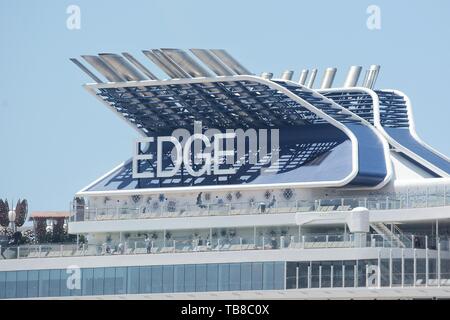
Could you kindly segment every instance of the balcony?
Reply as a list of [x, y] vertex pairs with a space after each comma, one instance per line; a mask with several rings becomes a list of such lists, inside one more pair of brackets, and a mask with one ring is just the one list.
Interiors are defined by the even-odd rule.
[[324, 249], [353, 248], [394, 248], [427, 249], [449, 251], [449, 240], [441, 237], [438, 241], [429, 237], [404, 234], [393, 237], [389, 237], [376, 234], [364, 234], [360, 235], [350, 234], [323, 235], [318, 234], [314, 235], [244, 238], [240, 237], [205, 240], [198, 239], [190, 240], [148, 240], [116, 242], [108, 242], [101, 245], [89, 244], [63, 244], [59, 245], [51, 244], [31, 245], [0, 247], [0, 259], [19, 259], [69, 257], [125, 255], [208, 252], [237, 251], [257, 250]]
[[450, 193], [445, 189], [440, 192], [432, 192], [426, 191], [419, 193], [409, 193], [378, 197], [350, 197], [330, 199], [283, 201], [279, 201], [275, 203], [263, 202], [234, 202], [217, 204], [185, 205], [179, 210], [169, 203], [162, 202], [157, 208], [150, 206], [125, 207], [117, 206], [92, 207], [88, 206], [72, 206], [70, 222], [113, 220], [170, 218], [189, 217], [250, 215], [307, 212], [317, 212], [321, 213], [337, 211], [348, 211], [358, 207], [364, 207], [370, 210], [382, 210], [439, 207], [450, 205]]

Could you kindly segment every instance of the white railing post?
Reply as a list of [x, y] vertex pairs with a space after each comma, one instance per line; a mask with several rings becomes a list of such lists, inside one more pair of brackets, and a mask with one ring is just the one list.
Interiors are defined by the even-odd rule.
[[369, 287], [368, 279], [369, 275], [368, 268], [368, 264], [366, 264], [365, 267], [365, 278], [366, 288]]
[[404, 277], [405, 269], [404, 252], [404, 248], [402, 248], [401, 251], [401, 286], [403, 289], [404, 285]]
[[437, 271], [438, 287], [442, 286], [441, 285], [441, 246], [440, 242], [438, 242], [437, 247]]
[[427, 246], [425, 250], [425, 256], [426, 254], [425, 260], [426, 264], [425, 269], [426, 277], [426, 281], [425, 286], [428, 287], [429, 275], [429, 264], [428, 249], [429, 251], [428, 246]]
[[345, 287], [345, 266], [343, 263], [342, 268], [342, 287]]
[[322, 286], [322, 267], [323, 266], [319, 265], [319, 288], [323, 287]]
[[39, 253], [38, 254], [39, 259], [41, 256], [42, 249], [40, 244], [38, 248], [39, 252], [38, 250]]
[[328, 234], [327, 236], [326, 234], [326, 248], [328, 248], [329, 238]]
[[417, 278], [417, 249], [414, 249], [413, 252], [413, 284], [414, 288], [416, 286]]
[[393, 261], [392, 248], [390, 248], [389, 251], [389, 285], [390, 289], [392, 287], [393, 277]]
[[61, 243], [60, 248], [60, 255], [62, 258], [63, 254], [63, 249], [64, 247]]
[[358, 287], [358, 266], [356, 263], [354, 266], [354, 286], [355, 288]]
[[299, 287], [298, 285], [299, 281], [299, 267], [296, 267], [296, 289], [300, 288]]
[[302, 248], [305, 249], [305, 237], [303, 234], [302, 239]]
[[263, 236], [262, 239], [262, 250], [265, 250], [265, 240]]
[[307, 280], [308, 284], [308, 289], [311, 288], [311, 266], [308, 266], [308, 282]]
[[334, 286], [334, 267], [335, 266], [331, 265], [330, 274], [330, 287], [333, 288]]
[[18, 246], [17, 249], [17, 259], [20, 259], [20, 246]]
[[242, 237], [240, 237], [239, 242], [240, 246], [239, 250], [242, 250], [242, 246], [243, 240], [242, 242]]

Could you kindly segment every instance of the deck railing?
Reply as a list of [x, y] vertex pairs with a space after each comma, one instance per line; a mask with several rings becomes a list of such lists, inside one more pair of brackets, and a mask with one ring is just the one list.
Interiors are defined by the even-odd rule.
[[374, 234], [323, 234], [321, 235], [286, 236], [272, 237], [256, 237], [250, 238], [246, 237], [220, 238], [211, 240], [207, 239], [181, 240], [173, 239], [157, 240], [128, 240], [121, 242], [108, 242], [101, 245], [89, 244], [51, 244], [8, 246], [0, 247], [0, 259], [19, 259], [65, 257], [90, 256], [122, 255], [177, 253], [226, 251], [300, 249], [353, 248], [385, 248], [436, 249], [439, 242], [441, 250], [449, 251], [449, 240], [443, 238], [438, 240], [425, 236], [419, 236], [403, 234], [400, 243], [397, 237], [389, 237], [384, 235]]
[[99, 207], [71, 205], [71, 222], [82, 221], [105, 220], [140, 219], [210, 216], [271, 214], [301, 212], [318, 212], [322, 213], [336, 211], [348, 211], [358, 207], [364, 207], [370, 210], [383, 210], [437, 207], [450, 205], [450, 194], [445, 187], [442, 191], [437, 192], [409, 193], [378, 197], [346, 197], [330, 199], [285, 201], [267, 202], [236, 202], [194, 205], [180, 205], [176, 206], [172, 203], [160, 202], [152, 205], [120, 206], [105, 206]]

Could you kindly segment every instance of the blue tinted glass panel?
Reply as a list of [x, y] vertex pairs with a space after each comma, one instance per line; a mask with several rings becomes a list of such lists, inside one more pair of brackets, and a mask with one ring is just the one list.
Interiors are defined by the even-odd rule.
[[220, 264], [219, 267], [219, 271], [218, 275], [219, 281], [218, 280], [219, 286], [219, 291], [226, 291], [230, 290], [229, 283], [229, 271], [230, 265], [228, 264]]
[[207, 291], [217, 291], [218, 289], [218, 271], [219, 269], [217, 264], [208, 264], [207, 267]]
[[105, 272], [104, 268], [94, 268], [93, 277], [93, 295], [103, 295], [104, 293], [104, 284]]
[[275, 262], [274, 269], [274, 289], [284, 289], [285, 283], [284, 285], [285, 277], [285, 263], [283, 262]]
[[0, 272], [0, 299], [4, 299], [6, 295], [5, 288], [6, 272]]
[[163, 267], [163, 292], [174, 292], [174, 266], [170, 265], [168, 265]]
[[59, 270], [60, 276], [59, 288], [60, 290], [60, 296], [70, 296], [71, 294], [67, 284], [67, 280], [69, 276], [66, 269], [61, 269]]
[[127, 268], [125, 267], [117, 267], [115, 277], [116, 275], [115, 286], [115, 293], [118, 294], [126, 294], [127, 271]]
[[139, 293], [139, 267], [128, 267], [128, 273], [127, 280], [128, 278], [127, 285], [127, 293], [130, 294], [135, 294]]
[[28, 282], [27, 284], [28, 272], [26, 271], [18, 271], [17, 274], [17, 292], [16, 294], [17, 298], [26, 298], [27, 296], [27, 288]]
[[241, 279], [240, 272], [241, 272], [240, 268], [240, 264], [236, 263], [234, 264], [230, 264], [230, 290], [233, 291], [240, 290], [240, 286], [242, 284], [240, 283]]
[[28, 297], [38, 297], [39, 295], [39, 290], [38, 292], [39, 286], [39, 271], [35, 270], [31, 271], [28, 271]]
[[274, 288], [274, 263], [272, 262], [265, 262], [263, 265], [263, 289], [266, 290], [273, 290]]
[[40, 270], [39, 273], [39, 296], [42, 297], [48, 297], [49, 293], [49, 284], [50, 274], [49, 270]]
[[151, 267], [147, 266], [145, 267], [139, 267], [139, 276], [140, 280], [139, 287], [139, 293], [151, 293]]
[[185, 265], [185, 292], [195, 292], [195, 265]]
[[184, 275], [184, 265], [175, 265], [174, 268], [174, 292], [183, 292], [185, 291], [184, 284], [185, 280]]
[[252, 290], [262, 290], [263, 288], [263, 284], [262, 286], [263, 280], [263, 263], [257, 262], [259, 263], [252, 263]]
[[242, 263], [241, 266], [241, 290], [251, 290], [252, 270], [252, 264], [250, 263]]
[[50, 270], [50, 274], [49, 291], [49, 296], [54, 297], [60, 296], [60, 269], [53, 269], [55, 270]]
[[202, 265], [196, 265], [196, 291], [199, 292], [205, 292], [206, 290], [206, 265], [204, 264], [200, 264]]
[[107, 268], [105, 268], [105, 272], [104, 289], [104, 294], [106, 295], [110, 295], [114, 294], [115, 290], [115, 268], [111, 267]]
[[93, 293], [93, 270], [92, 268], [88, 268], [86, 269], [82, 269], [82, 295], [92, 295]]
[[16, 271], [10, 271], [6, 272], [6, 298], [15, 298], [16, 296], [16, 278], [17, 274]]
[[161, 293], [162, 291], [162, 283], [163, 279], [162, 274], [163, 270], [162, 266], [152, 266], [152, 293]]

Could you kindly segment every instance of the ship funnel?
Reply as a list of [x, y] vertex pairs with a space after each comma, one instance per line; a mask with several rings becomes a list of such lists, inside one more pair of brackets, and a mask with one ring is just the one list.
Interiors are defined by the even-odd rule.
[[91, 65], [109, 81], [112, 82], [122, 82], [126, 80], [121, 77], [121, 76], [100, 58], [98, 56], [84, 55], [81, 57]]
[[138, 71], [126, 60], [121, 56], [117, 54], [105, 53], [100, 53], [99, 55], [101, 59], [105, 62], [115, 71], [123, 78], [128, 81], [138, 81], [147, 80], [147, 78], [145, 77]]
[[86, 67], [80, 62], [76, 59], [75, 58], [71, 58], [70, 61], [71, 61], [76, 65], [84, 72], [90, 77], [97, 83], [103, 83], [101, 79], [100, 79]]
[[193, 59], [189, 54], [182, 50], [178, 49], [161, 49], [161, 51], [171, 58], [176, 64], [192, 77], [211, 77], [212, 75], [204, 68]]
[[337, 70], [336, 68], [327, 68], [325, 71], [323, 79], [321, 85], [320, 89], [326, 89], [331, 88], [336, 74]]
[[281, 78], [282, 80], [286, 80], [288, 81], [292, 80], [292, 79], [294, 72], [290, 70], [287, 70], [282, 73]]
[[154, 80], [158, 80], [158, 78], [142, 64], [133, 56], [130, 54], [125, 52], [121, 54], [129, 61], [138, 69], [150, 79]]
[[351, 66], [349, 70], [346, 78], [344, 84], [344, 88], [348, 88], [357, 86], [357, 85], [360, 75], [362, 68], [361, 66]]
[[213, 71], [216, 75], [221, 76], [232, 76], [236, 74], [232, 71], [224, 64], [210, 51], [206, 49], [190, 49], [191, 52], [201, 61]]
[[172, 78], [190, 78], [190, 76], [173, 61], [166, 55], [161, 51], [157, 49], [150, 50], [152, 51], [144, 50], [143, 52], [149, 59], [159, 67], [168, 75]]
[[299, 80], [299, 84], [301, 85], [305, 85], [309, 71], [308, 69], [303, 69], [301, 72]]
[[222, 49], [211, 49], [211, 52], [218, 58], [228, 67], [237, 74], [240, 75], [251, 75], [252, 73], [248, 70], [233, 57], [226, 51]]
[[373, 89], [379, 73], [380, 67], [379, 65], [371, 65], [369, 69], [366, 73], [366, 77], [364, 83], [364, 87], [371, 89]]
[[308, 88], [312, 88], [314, 84], [315, 79], [317, 74], [317, 69], [312, 69], [309, 79], [307, 86]]
[[273, 73], [267, 72], [263, 72], [260, 77], [267, 80], [271, 80], [273, 77]]

